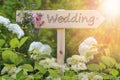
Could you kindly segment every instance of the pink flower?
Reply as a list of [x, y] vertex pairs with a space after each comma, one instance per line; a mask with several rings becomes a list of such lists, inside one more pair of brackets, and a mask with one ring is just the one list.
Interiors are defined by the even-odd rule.
[[41, 19], [42, 15], [34, 14], [32, 14], [33, 20], [34, 23], [38, 25], [36, 26], [41, 26], [44, 22], [45, 21], [41, 21]]

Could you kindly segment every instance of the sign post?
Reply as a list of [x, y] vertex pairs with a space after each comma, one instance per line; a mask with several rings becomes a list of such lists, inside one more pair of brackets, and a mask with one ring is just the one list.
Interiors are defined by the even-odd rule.
[[[32, 13], [41, 14], [43, 15], [41, 19], [41, 20], [45, 22], [44, 23], [41, 27], [40, 25], [40, 28], [56, 28], [57, 30], [57, 62], [61, 64], [65, 63], [64, 62], [65, 50], [65, 28], [96, 28], [104, 21], [104, 17], [99, 14], [96, 10], [65, 10], [61, 11], [57, 10], [35, 10], [31, 11]], [[18, 21], [18, 22], [22, 20], [22, 16], [17, 16], [16, 20]], [[21, 12], [19, 11], [17, 11], [17, 14]], [[39, 28], [39, 26], [36, 26], [36, 28]], [[25, 12], [27, 12], [26, 10]]]

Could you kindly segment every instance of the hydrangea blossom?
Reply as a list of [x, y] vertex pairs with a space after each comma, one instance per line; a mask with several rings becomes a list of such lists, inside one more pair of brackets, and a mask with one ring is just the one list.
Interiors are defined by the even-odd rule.
[[16, 36], [20, 39], [23, 35], [24, 37], [24, 32], [20, 27], [18, 24], [10, 24], [8, 25], [7, 26], [8, 30], [13, 32], [14, 33], [18, 35]]
[[97, 42], [95, 38], [93, 37], [88, 37], [88, 38], [84, 40], [84, 43], [87, 45], [92, 46], [97, 44]]
[[47, 68], [60, 69], [61, 67], [61, 65], [57, 63], [55, 59], [54, 58], [48, 59], [50, 58], [47, 58], [44, 60], [39, 61], [39, 65], [41, 65], [46, 68]]
[[15, 72], [17, 68], [14, 66], [6, 66], [2, 69], [1, 74], [3, 74], [7, 73], [11, 75], [11, 74], [15, 73]]
[[70, 65], [70, 69], [75, 71], [76, 72], [83, 70], [86, 70], [87, 68], [86, 64], [85, 64], [87, 60], [86, 59], [84, 56], [77, 55], [73, 55], [73, 56], [67, 59], [67, 64]]
[[49, 55], [50, 55], [50, 54], [52, 51], [50, 46], [46, 44], [42, 44], [41, 42], [32, 42], [30, 45], [29, 50], [27, 51], [32, 52], [31, 57], [32, 58], [36, 60], [39, 60], [39, 58], [42, 54], [45, 55], [43, 54]]
[[68, 71], [71, 69], [66, 65], [68, 64], [63, 64], [65, 65], [61, 65], [62, 69], [63, 72]]
[[[79, 49], [78, 50], [81, 56], [84, 56], [90, 58], [88, 59], [93, 59], [93, 56], [95, 52], [96, 54], [97, 50], [97, 47], [94, 46], [97, 45], [97, 41], [92, 37], [90, 37], [88, 38], [82, 42], [79, 46]], [[93, 54], [90, 54], [89, 57], [87, 53], [93, 53]]]
[[45, 67], [46, 68], [50, 68], [50, 64], [54, 63], [55, 61], [55, 59], [53, 58], [51, 59], [47, 58], [44, 60], [39, 61], [39, 64]]
[[40, 49], [41, 48], [43, 44], [40, 42], [32, 42], [30, 45], [28, 52], [29, 51], [33, 51], [35, 49]]
[[99, 75], [94, 74], [96, 73], [91, 72], [87, 72], [85, 73], [79, 73], [78, 75], [78, 79], [81, 80], [103, 80], [103, 77]]
[[24, 37], [24, 32], [20, 27], [18, 24], [11, 24], [9, 19], [5, 18], [2, 16], [0, 16], [0, 24], [3, 24], [8, 30], [13, 32], [14, 33], [18, 35], [16, 36], [20, 39], [23, 35]]
[[77, 64], [71, 65], [71, 70], [74, 70], [76, 72], [83, 70], [86, 70], [87, 68], [85, 63], [79, 63]]
[[103, 80], [103, 77], [99, 75], [95, 75], [93, 78], [93, 80]]
[[42, 46], [39, 50], [40, 53], [42, 54], [46, 54], [50, 55], [51, 51], [51, 47], [49, 45], [46, 44], [42, 45]]
[[2, 16], [0, 16], [0, 24], [3, 24], [6, 28], [9, 23], [10, 25], [10, 20], [6, 18], [5, 18]]
[[87, 75], [83, 73], [79, 73], [78, 75], [78, 79], [81, 80], [89, 80], [88, 75]]
[[73, 55], [73, 56], [67, 59], [67, 63], [71, 65], [78, 64], [80, 62], [86, 63], [86, 57], [78, 55]]

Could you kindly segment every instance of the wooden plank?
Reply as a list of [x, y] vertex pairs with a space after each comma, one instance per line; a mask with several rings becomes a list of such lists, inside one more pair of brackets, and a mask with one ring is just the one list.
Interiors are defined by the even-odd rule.
[[65, 29], [63, 28], [59, 29], [57, 29], [57, 62], [60, 64], [64, 64], [65, 52]]
[[[100, 14], [98, 11], [94, 10], [61, 10], [63, 11], [55, 10], [32, 10], [34, 11], [29, 12], [31, 11], [28, 12], [31, 13], [42, 14], [43, 15], [41, 19], [41, 21], [44, 21], [44, 24], [40, 27], [43, 28], [97, 28], [104, 20], [104, 19]], [[22, 20], [22, 16], [17, 16], [17, 21], [21, 21]], [[17, 14], [21, 12], [19, 11], [17, 11]], [[41, 26], [35, 26], [38, 28]]]

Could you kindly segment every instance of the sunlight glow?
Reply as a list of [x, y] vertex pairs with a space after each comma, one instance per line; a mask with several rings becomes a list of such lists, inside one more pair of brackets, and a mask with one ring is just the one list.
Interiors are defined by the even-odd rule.
[[102, 1], [100, 8], [107, 16], [113, 18], [114, 16], [114, 18], [118, 16], [120, 12], [120, 0], [102, 0], [101, 3]]

